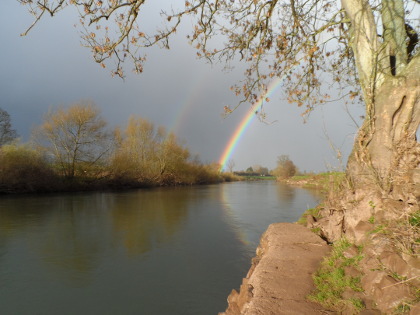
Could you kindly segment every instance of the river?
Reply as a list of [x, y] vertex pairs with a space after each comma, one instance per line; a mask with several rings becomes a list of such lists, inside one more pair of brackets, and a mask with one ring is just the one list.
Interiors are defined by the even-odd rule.
[[216, 315], [227, 307], [226, 299], [231, 290], [238, 287], [249, 268], [261, 235], [271, 222], [295, 222], [304, 211], [318, 203], [316, 196], [308, 190], [292, 187], [272, 181], [240, 182], [201, 186], [146, 189], [122, 192], [103, 192], [68, 194], [9, 196], [0, 196], [0, 314], [78, 314], [211, 315]]

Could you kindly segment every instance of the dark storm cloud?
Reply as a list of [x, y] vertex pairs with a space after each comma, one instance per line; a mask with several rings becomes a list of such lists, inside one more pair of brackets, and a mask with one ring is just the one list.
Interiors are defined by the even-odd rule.
[[[9, 112], [14, 126], [27, 141], [32, 127], [40, 123], [43, 115], [51, 106], [66, 105], [82, 100], [92, 100], [101, 108], [103, 115], [111, 125], [123, 125], [132, 114], [151, 120], [158, 126], [162, 125], [171, 128], [176, 124], [176, 119], [182, 119], [182, 123], [176, 128], [177, 136], [185, 141], [191, 152], [198, 153], [205, 162], [217, 161], [237, 125], [250, 106], [244, 105], [226, 118], [222, 118], [223, 106], [234, 105], [239, 101], [228, 88], [242, 78], [243, 68], [240, 64], [230, 73], [222, 72], [222, 65], [211, 65], [196, 59], [194, 50], [186, 43], [185, 34], [177, 35], [170, 50], [151, 49], [147, 51], [147, 60], [144, 73], [137, 75], [131, 74], [128, 67], [126, 81], [111, 77], [109, 70], [103, 69], [93, 62], [88, 49], [81, 47], [78, 33], [73, 26], [78, 19], [70, 10], [53, 19], [45, 18], [26, 38], [18, 36], [33, 20], [23, 6], [14, 1], [1, 1], [0, 6], [0, 23], [2, 47], [0, 63], [0, 107]], [[323, 131], [324, 125], [330, 138], [343, 152], [344, 157], [350, 152], [355, 127], [340, 104], [324, 106], [321, 110], [315, 111], [307, 124], [303, 124], [299, 109], [281, 100], [279, 95], [275, 94], [267, 105], [268, 121], [278, 121], [270, 125], [253, 120], [232, 157], [236, 164], [235, 169], [244, 169], [251, 165], [259, 164], [273, 169], [278, 155], [288, 154], [301, 170], [324, 170], [327, 165], [338, 166], [337, 162]], [[191, 106], [187, 106], [186, 102], [192, 102]], [[200, 89], [197, 93], [191, 88]]]

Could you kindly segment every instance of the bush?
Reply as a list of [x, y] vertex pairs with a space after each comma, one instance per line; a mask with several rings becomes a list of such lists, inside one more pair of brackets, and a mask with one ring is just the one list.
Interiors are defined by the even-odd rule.
[[274, 175], [280, 178], [284, 179], [289, 178], [295, 175], [297, 171], [297, 167], [295, 165], [289, 158], [287, 155], [282, 155], [278, 157], [277, 166], [275, 170], [273, 171]]
[[0, 192], [25, 192], [44, 191], [57, 190], [59, 182], [58, 178], [51, 169], [43, 157], [37, 152], [27, 146], [21, 145], [6, 145], [0, 148]]

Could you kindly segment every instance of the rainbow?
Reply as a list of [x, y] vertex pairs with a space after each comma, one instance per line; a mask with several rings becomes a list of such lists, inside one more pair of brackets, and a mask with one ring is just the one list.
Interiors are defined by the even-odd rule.
[[196, 101], [198, 97], [202, 91], [206, 77], [207, 76], [201, 76], [200, 78], [195, 80], [186, 94], [186, 98], [180, 103], [182, 104], [181, 108], [177, 113], [173, 120], [173, 124], [168, 128], [168, 135], [171, 133], [177, 135], [181, 127], [184, 123], [187, 117], [186, 113], [194, 106]]
[[252, 109], [246, 114], [240, 123], [235, 130], [233, 134], [227, 144], [219, 160], [220, 168], [220, 172], [224, 170], [229, 159], [233, 153], [238, 144], [250, 123], [256, 115], [255, 113], [260, 110], [266, 98], [271, 96], [277, 89], [281, 84], [283, 80], [283, 76], [275, 80], [268, 86], [266, 94], [262, 97], [256, 102], [252, 105]]

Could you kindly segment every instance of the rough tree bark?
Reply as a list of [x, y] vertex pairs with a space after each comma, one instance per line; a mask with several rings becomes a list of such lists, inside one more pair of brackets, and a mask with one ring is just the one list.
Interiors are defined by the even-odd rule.
[[387, 0], [382, 0], [382, 20], [384, 31], [383, 35], [384, 39], [382, 44], [378, 41], [377, 28], [371, 7], [367, 0], [342, 0], [342, 4], [350, 20], [353, 33], [350, 42], [356, 61], [356, 65], [366, 107], [366, 113], [365, 120], [357, 136], [352, 153], [349, 158], [347, 169], [347, 173], [354, 188], [378, 188], [384, 192], [391, 192], [394, 186], [403, 183], [419, 184], [419, 177], [414, 175], [418, 169], [420, 161], [420, 146], [416, 138], [416, 134], [420, 121], [420, 56], [410, 59], [407, 50], [407, 37], [404, 13], [404, 4], [402, 0], [391, 1]]
[[366, 188], [366, 184], [373, 184], [386, 192], [392, 192], [394, 185], [407, 184], [419, 184], [419, 176], [415, 174], [419, 171], [420, 157], [420, 145], [417, 141], [416, 135], [420, 122], [420, 56], [412, 60], [398, 76], [388, 76], [380, 87], [375, 92], [371, 111], [366, 119], [357, 136], [353, 150], [348, 160], [347, 172], [356, 188]]

